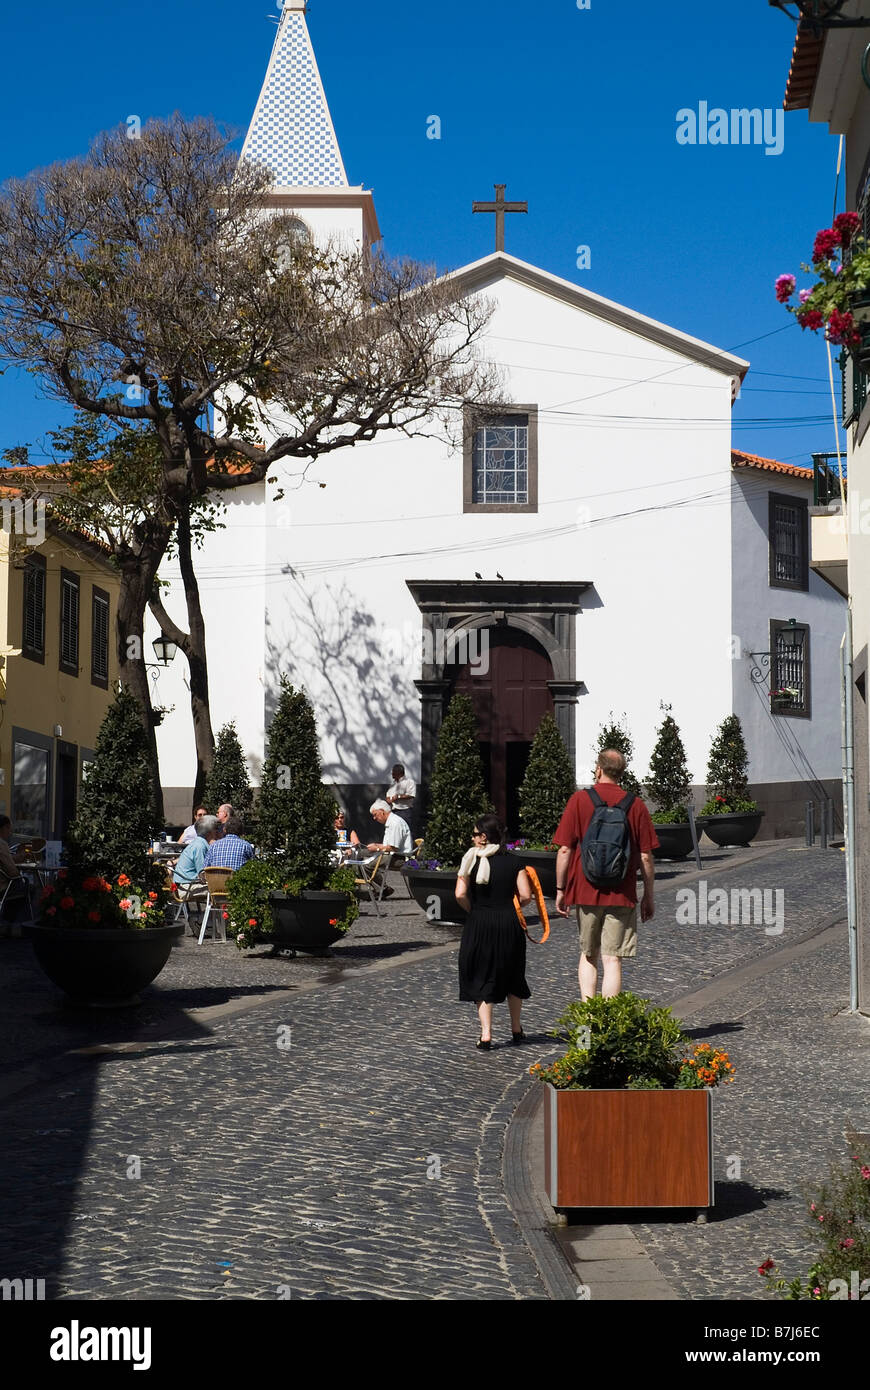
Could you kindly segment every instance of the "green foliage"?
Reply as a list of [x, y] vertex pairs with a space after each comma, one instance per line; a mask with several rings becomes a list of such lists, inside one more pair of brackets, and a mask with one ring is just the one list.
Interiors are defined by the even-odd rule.
[[358, 901], [355, 894], [355, 873], [352, 869], [345, 867], [339, 867], [332, 872], [326, 883], [327, 890], [337, 892], [344, 892], [348, 894], [348, 903], [344, 913], [337, 923], [337, 929], [345, 933], [360, 914]]
[[678, 727], [670, 712], [671, 706], [662, 703], [661, 707], [665, 714], [650, 761], [650, 774], [647, 780], [647, 789], [657, 808], [651, 819], [657, 823], [678, 823], [687, 820], [686, 804], [690, 791], [690, 780], [685, 751]]
[[237, 735], [234, 720], [222, 726], [218, 735], [212, 767], [207, 776], [203, 799], [211, 814], [215, 814], [220, 805], [228, 803], [245, 819], [250, 813], [253, 796], [248, 779], [247, 763]]
[[[228, 880], [228, 934], [234, 937], [239, 950], [249, 949], [259, 941], [267, 938], [274, 932], [274, 917], [268, 900], [271, 892], [284, 892], [291, 896], [300, 896], [306, 888], [300, 878], [288, 878], [285, 856], [276, 855], [250, 860]], [[346, 932], [359, 914], [359, 907], [354, 892], [355, 880], [354, 871], [340, 867], [331, 873], [324, 886], [328, 890], [349, 895], [347, 905], [336, 926], [339, 931]]]
[[334, 820], [338, 810], [333, 795], [322, 783], [322, 773], [314, 713], [306, 692], [295, 688], [282, 676], [278, 703], [269, 730], [258, 805], [258, 841], [265, 850], [282, 852], [285, 876], [299, 879], [307, 890], [322, 890], [330, 875], [330, 852], [335, 842]]
[[66, 838], [66, 862], [72, 874], [97, 874], [112, 880], [122, 872], [135, 882], [152, 886], [159, 871], [151, 862], [147, 851], [155, 829], [156, 818], [148, 739], [141, 720], [140, 706], [132, 694], [124, 688], [115, 698], [106, 713], [98, 735], [94, 759], [81, 789], [77, 811]]
[[545, 845], [550, 843], [569, 799], [576, 789], [576, 779], [573, 766], [553, 715], [548, 713], [543, 716], [533, 739], [526, 771], [519, 791], [520, 825], [523, 834], [532, 843]]
[[731, 1081], [733, 1073], [728, 1054], [707, 1044], [698, 1045], [691, 1056], [685, 1055], [690, 1042], [669, 1008], [660, 1007], [627, 991], [611, 997], [598, 996], [569, 1004], [551, 1035], [570, 1044], [564, 1055], [546, 1067], [537, 1064], [530, 1068], [531, 1074], [559, 1089], [583, 1090], [594, 1089], [695, 1089]]
[[425, 835], [425, 855], [439, 861], [444, 868], [458, 866], [470, 843], [475, 818], [493, 810], [485, 789], [483, 769], [472, 702], [469, 696], [459, 693], [453, 696], [440, 730], [431, 786], [430, 810]]
[[[759, 1273], [768, 1280], [770, 1290], [789, 1300], [836, 1301], [867, 1297], [870, 1281], [861, 1289], [861, 1281], [870, 1278], [870, 1146], [862, 1140], [845, 1168], [840, 1162], [830, 1168], [828, 1177], [807, 1204], [807, 1213], [820, 1253], [804, 1280], [799, 1276], [787, 1281], [778, 1271], [774, 1261], [768, 1258], [759, 1268]], [[857, 1289], [855, 1285], [854, 1271], [858, 1272]]]
[[757, 804], [748, 797], [748, 766], [749, 760], [739, 717], [732, 714], [724, 719], [718, 728], [711, 746], [707, 769], [707, 787], [710, 797], [701, 814], [745, 813], [758, 810]]
[[626, 769], [621, 782], [623, 789], [639, 797], [642, 792], [641, 785], [629, 768], [634, 752], [634, 744], [626, 726], [626, 716], [624, 712], [620, 721], [616, 721], [612, 711], [609, 716], [610, 722], [601, 726], [594, 752], [595, 762], [604, 749], [612, 749], [621, 753], [626, 760]]

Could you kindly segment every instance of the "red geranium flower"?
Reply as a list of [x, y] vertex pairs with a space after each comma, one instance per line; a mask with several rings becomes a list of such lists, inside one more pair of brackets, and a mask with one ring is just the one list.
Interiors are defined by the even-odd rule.
[[95, 922], [99, 922], [101, 917], [99, 910], [92, 910], [88, 912], [88, 919]]
[[46, 915], [55, 915], [57, 911], [56, 907], [53, 906], [46, 909]]
[[60, 907], [64, 910], [68, 910], [74, 907], [75, 903], [73, 897], [66, 895], [60, 901]]
[[338, 922], [338, 919], [329, 919], [329, 925], [333, 927], [337, 926]]
[[824, 324], [824, 317], [821, 311], [817, 309], [813, 309], [800, 313], [795, 314], [802, 329], [808, 328], [813, 331], [817, 331]]
[[764, 1275], [771, 1271], [775, 1268], [775, 1262], [769, 1258], [758, 1267], [758, 1273]]
[[851, 242], [856, 232], [861, 225], [861, 219], [856, 212], [845, 212], [840, 214], [834, 219], [833, 228], [839, 233], [841, 245], [846, 248]]
[[148, 895], [149, 900], [153, 901], [157, 901], [158, 896], [157, 893], [152, 891]]
[[830, 259], [832, 254], [841, 244], [841, 236], [839, 231], [829, 227], [818, 232], [815, 239], [812, 258], [814, 263]]
[[249, 926], [253, 927], [257, 927], [257, 918], [250, 918], [248, 924]]
[[88, 892], [97, 890], [100, 886], [101, 880], [92, 876], [82, 880], [81, 886], [84, 891]]
[[68, 876], [68, 871], [64, 868], [59, 870], [57, 875], [58, 879], [64, 879]]
[[131, 883], [130, 877], [123, 873], [118, 876], [117, 883], [119, 887], [125, 887]]

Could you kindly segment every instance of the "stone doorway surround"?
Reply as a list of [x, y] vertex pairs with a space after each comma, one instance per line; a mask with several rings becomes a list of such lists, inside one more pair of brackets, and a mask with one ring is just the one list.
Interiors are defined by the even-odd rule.
[[406, 584], [421, 613], [422, 676], [414, 682], [421, 698], [421, 800], [427, 804], [436, 748], [444, 711], [444, 703], [452, 682], [448, 674], [462, 648], [464, 635], [480, 629], [504, 626], [516, 628], [532, 637], [546, 652], [553, 667], [553, 679], [548, 684], [553, 696], [555, 718], [572, 762], [576, 757], [576, 703], [583, 684], [576, 676], [576, 615], [581, 612], [582, 595], [592, 589], [592, 581], [492, 581], [408, 580]]

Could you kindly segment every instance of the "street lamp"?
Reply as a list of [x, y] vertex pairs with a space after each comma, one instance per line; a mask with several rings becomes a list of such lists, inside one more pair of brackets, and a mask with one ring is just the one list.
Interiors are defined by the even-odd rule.
[[824, 30], [839, 28], [857, 28], [870, 26], [870, 16], [858, 17], [843, 16], [842, 11], [848, 0], [769, 0], [770, 6], [778, 8], [792, 20], [804, 24], [820, 36]]
[[158, 661], [166, 667], [173, 660], [177, 650], [177, 644], [162, 635], [153, 642], [153, 649]]

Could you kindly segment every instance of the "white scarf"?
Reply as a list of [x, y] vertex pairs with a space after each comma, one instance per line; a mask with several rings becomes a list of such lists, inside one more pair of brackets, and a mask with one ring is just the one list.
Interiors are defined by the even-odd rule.
[[500, 849], [500, 844], [489, 844], [481, 848], [473, 847], [468, 850], [462, 860], [459, 870], [459, 875], [469, 881], [476, 860], [478, 864], [476, 879], [477, 884], [485, 884], [489, 882], [490, 878], [489, 858]]

